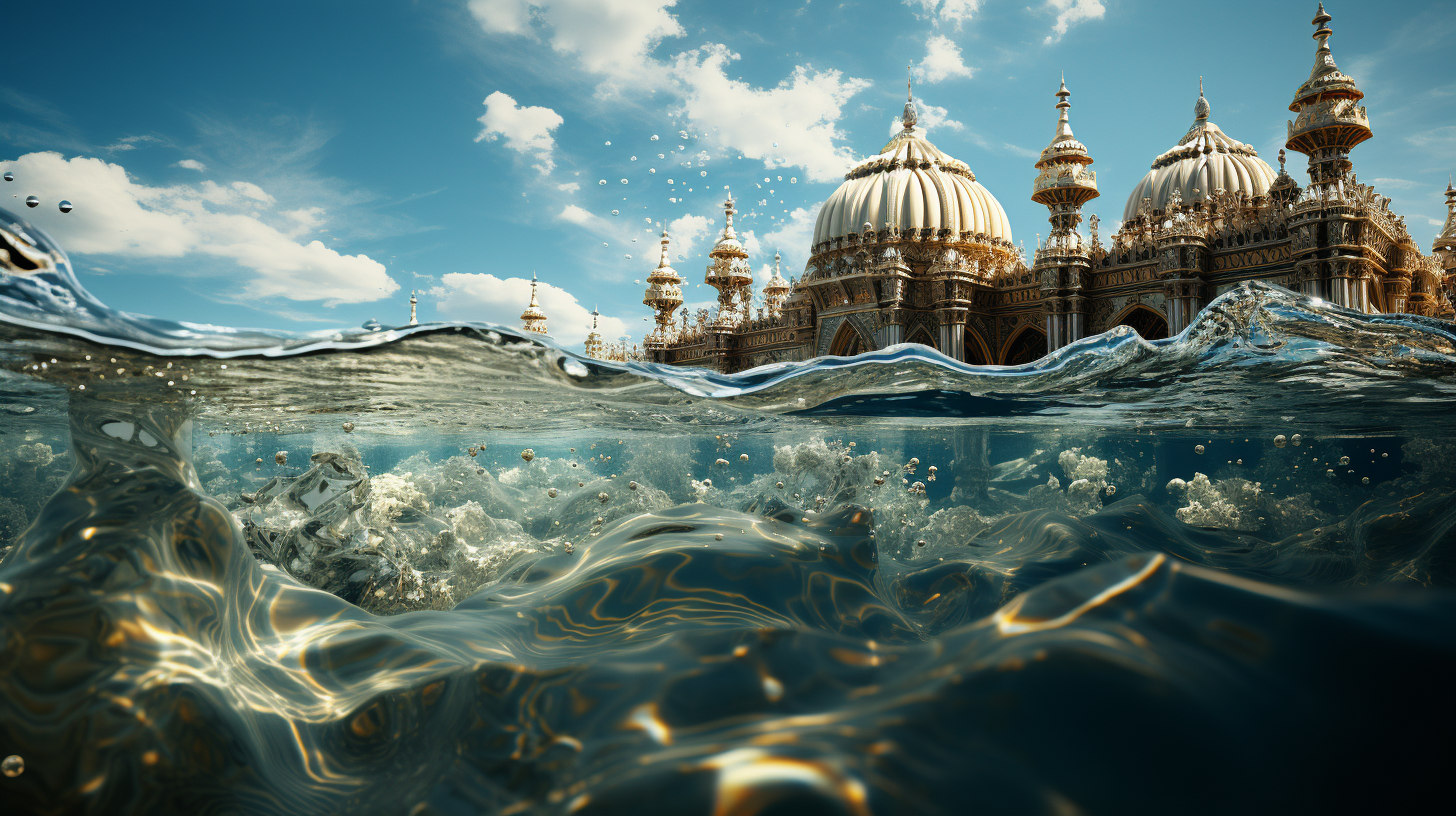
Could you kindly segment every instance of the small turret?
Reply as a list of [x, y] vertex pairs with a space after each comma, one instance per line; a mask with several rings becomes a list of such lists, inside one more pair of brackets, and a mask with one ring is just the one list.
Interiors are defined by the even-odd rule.
[[524, 331], [545, 335], [548, 333], [546, 316], [539, 306], [537, 295], [537, 276], [533, 270], [529, 303], [521, 316]]
[[647, 285], [643, 303], [654, 310], [656, 327], [644, 340], [643, 345], [650, 352], [662, 349], [671, 341], [673, 333], [673, 313], [683, 302], [681, 287], [683, 280], [671, 266], [669, 258], [669, 236], [664, 229], [660, 239], [660, 257], [658, 265], [647, 277]]
[[781, 313], [783, 305], [791, 290], [790, 284], [781, 276], [781, 255], [775, 252], [773, 274], [764, 286], [763, 293], [766, 312], [770, 318], [777, 318]]
[[410, 310], [409, 325], [412, 326], [418, 325], [417, 314], [417, 300], [416, 291], [412, 290], [409, 302], [410, 304]]
[[1433, 243], [1432, 250], [1434, 256], [1443, 269], [1446, 276], [1456, 276], [1456, 188], [1448, 177], [1448, 187], [1445, 193], [1448, 210], [1448, 214], [1441, 232]]
[[733, 226], [733, 216], [737, 213], [731, 193], [724, 203], [725, 223], [721, 236], [709, 253], [710, 260], [704, 282], [718, 290], [719, 310], [712, 324], [715, 330], [729, 330], [739, 325], [746, 318], [751, 295], [752, 273], [747, 260], [747, 252], [739, 241]]
[[584, 343], [584, 351], [586, 356], [597, 359], [605, 359], [604, 352], [604, 343], [601, 335], [598, 330], [599, 311], [595, 306], [590, 315], [592, 319], [591, 329]]

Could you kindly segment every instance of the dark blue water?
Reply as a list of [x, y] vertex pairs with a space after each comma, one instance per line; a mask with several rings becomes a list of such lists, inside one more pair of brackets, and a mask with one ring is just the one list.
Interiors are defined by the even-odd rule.
[[1182, 336], [1150, 344], [1125, 331], [1088, 339], [1028, 367], [969, 368], [917, 346], [732, 375], [584, 360], [501, 327], [462, 323], [299, 337], [166, 322], [110, 311], [77, 286], [62, 253], [41, 234], [7, 215], [0, 236], [52, 260], [0, 275], [0, 757], [0, 813], [435, 814], [526, 813], [889, 814], [1442, 813], [1448, 803], [1456, 648], [1456, 441], [1450, 408], [1456, 372], [1453, 326], [1422, 318], [1361, 315], [1253, 284], [1220, 297]]

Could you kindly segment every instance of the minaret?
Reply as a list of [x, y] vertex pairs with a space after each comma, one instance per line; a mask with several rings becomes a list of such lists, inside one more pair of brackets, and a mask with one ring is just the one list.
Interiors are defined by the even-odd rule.
[[1333, 32], [1327, 25], [1332, 19], [1320, 3], [1312, 24], [1318, 28], [1312, 36], [1318, 43], [1314, 65], [1309, 79], [1298, 88], [1289, 109], [1298, 116], [1288, 124], [1286, 148], [1308, 155], [1311, 181], [1316, 185], [1341, 185], [1352, 167], [1349, 157], [1351, 149], [1372, 136], [1366, 109], [1356, 104], [1364, 96], [1352, 79], [1338, 70], [1328, 44]]
[[737, 327], [743, 316], [740, 304], [747, 300], [741, 292], [752, 285], [752, 275], [747, 260], [747, 253], [739, 241], [733, 226], [733, 217], [736, 213], [735, 202], [731, 195], [724, 201], [725, 225], [720, 237], [709, 254], [710, 262], [706, 271], [705, 282], [718, 290], [719, 310], [714, 322], [714, 329]]
[[1094, 162], [1084, 145], [1074, 138], [1069, 122], [1070, 96], [1063, 79], [1057, 92], [1059, 117], [1054, 137], [1035, 164], [1039, 172], [1033, 183], [1032, 200], [1049, 208], [1052, 230], [1044, 246], [1035, 251], [1033, 267], [1041, 282], [1043, 308], [1046, 319], [1048, 353], [1084, 337], [1086, 308], [1082, 290], [1090, 271], [1090, 256], [1077, 229], [1082, 219], [1081, 208], [1087, 202], [1099, 196], [1095, 173], [1085, 168]]
[[591, 329], [584, 343], [584, 353], [589, 357], [597, 359], [604, 359], [603, 352], [604, 343], [598, 329], [599, 312], [595, 307], [591, 313], [592, 321]]
[[520, 316], [523, 323], [523, 329], [528, 332], [545, 335], [548, 333], [546, 316], [539, 306], [537, 296], [537, 277], [535, 272], [533, 271], [529, 304]]
[[917, 113], [913, 99], [913, 66], [906, 66], [909, 73], [907, 77], [907, 100], [902, 113], [902, 123], [904, 131], [913, 131], [918, 121]]
[[665, 362], [666, 349], [673, 336], [673, 313], [683, 302], [681, 287], [683, 280], [671, 266], [669, 258], [669, 237], [665, 229], [660, 238], [661, 246], [659, 264], [647, 277], [647, 285], [643, 303], [654, 310], [656, 326], [644, 339], [643, 344], [649, 359], [654, 362]]
[[412, 326], [418, 325], [417, 314], [417, 302], [416, 291], [412, 290], [409, 303], [410, 303], [410, 312], [409, 325]]
[[[1311, 76], [1296, 90], [1290, 110], [1298, 114], [1295, 120], [1288, 123], [1286, 148], [1308, 155], [1310, 203], [1297, 205], [1288, 226], [1295, 237], [1293, 255], [1295, 272], [1290, 283], [1305, 293], [1348, 308], [1368, 310], [1374, 269], [1367, 261], [1355, 231], [1350, 226], [1343, 199], [1353, 166], [1349, 157], [1351, 149], [1372, 136], [1366, 109], [1356, 103], [1364, 97], [1351, 78], [1338, 70], [1329, 47], [1331, 17], [1320, 4], [1311, 24], [1317, 26], [1313, 36], [1318, 44]], [[1402, 313], [1410, 290], [1410, 270], [1390, 269], [1383, 279], [1386, 308]]]
[[725, 225], [720, 238], [709, 253], [710, 259], [704, 282], [718, 290], [718, 312], [710, 327], [708, 353], [717, 359], [716, 368], [727, 374], [727, 356], [732, 334], [744, 321], [751, 294], [752, 274], [747, 259], [747, 253], [739, 241], [733, 227], [734, 201], [731, 195], [724, 201]]
[[767, 315], [772, 319], [778, 318], [782, 311], [783, 305], [790, 291], [790, 287], [787, 281], [781, 276], [781, 256], [777, 251], [774, 257], [773, 276], [764, 284], [763, 295]]
[[1448, 176], [1448, 187], [1445, 193], [1448, 210], [1448, 214], [1441, 232], [1432, 245], [1433, 256], [1444, 271], [1448, 279], [1456, 277], [1456, 189]]

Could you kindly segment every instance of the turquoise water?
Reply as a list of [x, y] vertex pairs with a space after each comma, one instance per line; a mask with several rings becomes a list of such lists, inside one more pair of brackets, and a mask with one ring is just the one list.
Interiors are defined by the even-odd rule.
[[1150, 344], [1125, 330], [1087, 339], [1028, 367], [974, 369], [917, 346], [728, 375], [586, 360], [503, 327], [465, 323], [292, 336], [168, 322], [111, 311], [78, 287], [58, 247], [8, 214], [0, 227], [55, 259], [55, 268], [0, 276], [0, 753], [24, 764], [0, 780], [5, 813], [1047, 813], [1412, 812], [1442, 792], [1449, 756], [1428, 742], [1454, 724], [1449, 680], [1456, 665], [1454, 572], [1456, 328], [1437, 320], [1351, 313], [1274, 288], [1251, 284], [1220, 297], [1179, 337]]

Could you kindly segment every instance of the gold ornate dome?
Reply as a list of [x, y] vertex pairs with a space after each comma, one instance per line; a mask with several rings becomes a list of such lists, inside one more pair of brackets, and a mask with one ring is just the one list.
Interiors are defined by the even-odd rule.
[[975, 240], [976, 236], [1011, 244], [1012, 232], [1005, 211], [993, 195], [977, 181], [969, 167], [939, 150], [916, 129], [913, 102], [907, 102], [903, 129], [888, 142], [878, 155], [860, 162], [846, 174], [845, 180], [821, 207], [812, 242], [816, 253], [829, 241], [859, 234], [867, 222], [877, 230], [893, 227], [909, 237], [912, 230], [924, 238], [937, 239], [947, 230], [951, 241]]
[[1251, 146], [1228, 137], [1218, 126], [1208, 120], [1210, 108], [1204, 96], [1200, 79], [1200, 95], [1195, 107], [1195, 122], [1175, 147], [1155, 159], [1150, 170], [1132, 192], [1125, 205], [1123, 221], [1131, 221], [1137, 217], [1145, 198], [1149, 199], [1153, 210], [1162, 210], [1177, 189], [1184, 203], [1207, 198], [1220, 188], [1231, 193], [1243, 192], [1252, 197], [1265, 195], [1276, 180], [1276, 174]]

